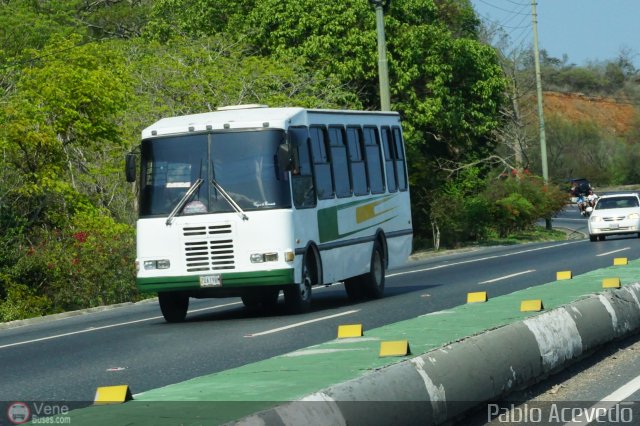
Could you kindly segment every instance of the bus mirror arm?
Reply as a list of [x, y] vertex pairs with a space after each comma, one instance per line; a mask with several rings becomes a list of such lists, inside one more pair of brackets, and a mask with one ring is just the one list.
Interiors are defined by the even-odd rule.
[[136, 154], [132, 153], [127, 153], [125, 159], [125, 173], [127, 182], [131, 183], [136, 181]]

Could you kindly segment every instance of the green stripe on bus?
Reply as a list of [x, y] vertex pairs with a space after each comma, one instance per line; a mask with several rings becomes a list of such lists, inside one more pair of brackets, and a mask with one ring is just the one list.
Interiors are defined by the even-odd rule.
[[[294, 283], [294, 270], [291, 268], [265, 271], [228, 273], [222, 273], [222, 288], [254, 286], [282, 285]], [[153, 292], [171, 290], [194, 290], [201, 289], [198, 275], [191, 275], [189, 276], [166, 277], [137, 278], [136, 281], [137, 288], [142, 292]], [[213, 275], [211, 273], [201, 275]]]
[[[351, 235], [366, 229], [374, 227], [390, 220], [390, 218], [386, 218], [375, 222], [370, 221], [383, 214], [396, 209], [394, 207], [375, 214], [375, 206], [384, 202], [393, 197], [393, 195], [385, 195], [376, 198], [342, 204], [338, 206], [321, 209], [317, 210], [317, 217], [320, 243], [328, 242], [340, 239]], [[338, 217], [340, 210], [353, 209], [354, 218], [358, 226], [357, 228], [341, 234], [339, 231]]]

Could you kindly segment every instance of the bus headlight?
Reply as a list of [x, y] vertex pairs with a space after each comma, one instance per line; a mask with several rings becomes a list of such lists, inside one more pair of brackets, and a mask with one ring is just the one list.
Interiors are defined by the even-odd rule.
[[167, 259], [164, 259], [160, 260], [152, 260], [144, 261], [144, 269], [146, 270], [165, 269], [169, 269], [170, 267], [170, 261]]
[[251, 263], [256, 263], [273, 262], [278, 261], [278, 254], [274, 252], [269, 252], [271, 253], [255, 253], [250, 255], [250, 259]]

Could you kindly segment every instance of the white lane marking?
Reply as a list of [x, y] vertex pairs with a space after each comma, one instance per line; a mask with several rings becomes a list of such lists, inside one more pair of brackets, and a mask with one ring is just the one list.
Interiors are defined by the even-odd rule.
[[504, 276], [485, 281], [477, 283], [480, 284], [486, 284], [495, 282], [526, 274], [529, 273], [537, 271], [535, 270], [526, 270], [528, 271], [524, 271]]
[[[161, 316], [156, 316], [137, 320], [97, 327], [90, 327], [86, 329], [72, 332], [66, 333], [35, 339], [3, 345], [0, 348], [1, 349], [37, 342], [50, 340], [58, 338], [90, 332], [117, 327], [138, 323], [155, 320], [164, 318]], [[235, 305], [242, 304], [242, 302], [235, 302], [231, 303], [187, 311], [191, 313], [209, 310]]]
[[265, 335], [274, 333], [282, 331], [289, 329], [298, 327], [312, 323], [334, 318], [338, 317], [352, 314], [360, 311], [359, 309], [357, 310], [352, 310], [336, 314], [296, 323], [281, 327], [261, 332], [249, 334], [243, 337], [253, 337]]
[[504, 254], [500, 255], [489, 256], [481, 258], [445, 264], [427, 268], [416, 270], [401, 272], [396, 273], [387, 275], [386, 278], [390, 277], [428, 271], [450, 267], [465, 264], [478, 262], [512, 256], [520, 254], [533, 252], [543, 250], [560, 247], [572, 244], [581, 243], [588, 241], [589, 240], [580, 240], [576, 241], [568, 242], [551, 246], [541, 247], [533, 249]]
[[584, 410], [582, 414], [572, 418], [570, 422], [564, 424], [567, 426], [586, 425], [595, 421], [596, 422], [600, 423], [600, 418], [606, 416], [609, 411], [617, 405], [633, 404], [630, 402], [625, 403], [624, 400], [639, 390], [640, 390], [640, 376], [638, 376], [633, 379], [622, 386], [609, 395], [605, 397], [600, 401], [589, 408]]
[[612, 251], [609, 252], [596, 255], [597, 257], [604, 256], [616, 253], [627, 250], [631, 249], [629, 248], [631, 247], [626, 247], [624, 248]]

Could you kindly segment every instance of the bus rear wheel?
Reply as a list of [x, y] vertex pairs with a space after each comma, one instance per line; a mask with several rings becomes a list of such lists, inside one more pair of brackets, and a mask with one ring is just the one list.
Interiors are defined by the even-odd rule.
[[364, 298], [363, 285], [362, 281], [361, 276], [357, 276], [344, 280], [344, 284], [347, 295], [349, 299], [354, 302], [362, 300]]
[[161, 311], [166, 322], [173, 323], [185, 321], [189, 303], [189, 297], [179, 293], [165, 292], [160, 292], [158, 296]]
[[317, 281], [317, 277], [314, 260], [307, 258], [303, 264], [302, 281], [300, 284], [293, 284], [284, 289], [285, 305], [288, 310], [293, 313], [300, 313], [307, 312], [311, 307], [312, 287]]
[[362, 290], [364, 291], [365, 295], [371, 298], [376, 299], [383, 297], [385, 285], [385, 263], [382, 250], [380, 243], [377, 240], [374, 244], [371, 257], [370, 267], [370, 271], [360, 277], [361, 279]]

